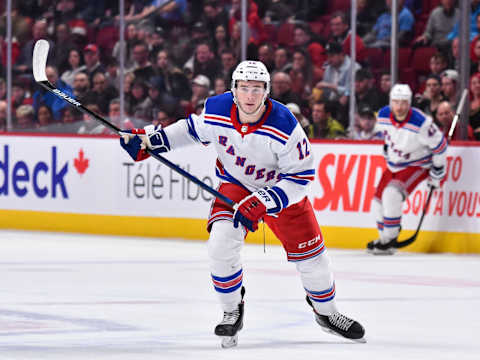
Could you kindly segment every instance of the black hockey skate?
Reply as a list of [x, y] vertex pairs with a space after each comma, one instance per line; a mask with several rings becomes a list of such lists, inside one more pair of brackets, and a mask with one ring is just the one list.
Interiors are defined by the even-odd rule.
[[330, 315], [322, 315], [316, 312], [310, 299], [307, 294], [306, 299], [307, 303], [311, 306], [315, 315], [315, 320], [321, 327], [326, 332], [346, 338], [352, 340], [356, 342], [365, 343], [366, 341], [364, 337], [365, 331], [362, 325], [356, 321], [338, 312], [336, 312]]
[[238, 343], [238, 333], [243, 327], [244, 303], [243, 299], [245, 292], [245, 288], [242, 286], [241, 293], [242, 298], [241, 302], [238, 306], [238, 308], [231, 312], [224, 312], [223, 319], [215, 328], [215, 334], [222, 338], [221, 346], [224, 348], [228, 348], [236, 346]]
[[395, 238], [386, 243], [383, 243], [378, 239], [371, 241], [367, 244], [367, 252], [372, 254], [375, 255], [391, 255], [395, 254], [397, 247], [397, 239]]

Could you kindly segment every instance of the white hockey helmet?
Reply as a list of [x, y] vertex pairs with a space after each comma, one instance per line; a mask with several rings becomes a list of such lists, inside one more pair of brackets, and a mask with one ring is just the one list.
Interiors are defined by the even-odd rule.
[[412, 97], [412, 92], [408, 84], [396, 84], [391, 88], [390, 93], [390, 103], [392, 99], [393, 100], [407, 100], [410, 106]]
[[265, 91], [264, 102], [270, 92], [270, 75], [265, 65], [260, 61], [255, 61], [247, 60], [241, 62], [235, 69], [232, 75], [231, 89], [234, 96], [234, 100], [236, 100], [235, 97], [236, 81], [240, 80], [247, 81], [258, 81], [265, 82]]

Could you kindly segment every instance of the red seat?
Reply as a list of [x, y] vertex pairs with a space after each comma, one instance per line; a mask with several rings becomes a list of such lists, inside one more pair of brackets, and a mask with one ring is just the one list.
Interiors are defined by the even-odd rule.
[[264, 28], [267, 35], [267, 41], [272, 43], [276, 43], [277, 39], [277, 30], [276, 26], [270, 23], [266, 23], [268, 24], [264, 24]]
[[282, 45], [290, 47], [294, 44], [293, 38], [294, 40], [294, 29], [295, 25], [291, 23], [283, 23], [278, 29], [277, 36], [278, 42], [281, 46]]
[[370, 64], [370, 68], [375, 69], [382, 69], [388, 68], [389, 64], [389, 58], [386, 57], [386, 52], [383, 50], [379, 48], [367, 48], [365, 49], [367, 62]]
[[426, 75], [430, 73], [430, 60], [433, 54], [437, 53], [437, 49], [433, 47], [420, 47], [415, 49], [412, 60], [412, 66], [415, 70], [418, 75]]
[[330, 14], [336, 11], [346, 11], [350, 9], [351, 4], [351, 0], [336, 0], [334, 1], [329, 1], [329, 4], [327, 13], [331, 13]]
[[325, 24], [324, 22], [320, 21], [315, 21], [309, 23], [310, 28], [313, 33], [318, 35], [322, 35], [324, 30]]
[[119, 28], [112, 26], [108, 26], [102, 28], [98, 30], [95, 41], [102, 51], [102, 55], [111, 56], [113, 48], [115, 44], [119, 38]]

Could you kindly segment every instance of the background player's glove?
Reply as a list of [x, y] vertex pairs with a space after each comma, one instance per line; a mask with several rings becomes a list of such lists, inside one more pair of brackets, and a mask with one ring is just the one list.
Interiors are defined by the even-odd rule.
[[248, 230], [253, 232], [258, 229], [258, 222], [267, 214], [273, 214], [279, 212], [282, 208], [281, 201], [274, 191], [266, 187], [255, 192], [243, 199], [237, 206], [233, 217], [234, 223], [234, 227], [237, 228], [240, 223], [245, 226]]
[[427, 185], [434, 188], [439, 188], [442, 186], [446, 173], [445, 167], [443, 166], [438, 167], [432, 166], [430, 169], [429, 173], [429, 177], [427, 181]]
[[170, 146], [164, 130], [159, 126], [149, 125], [142, 129], [121, 130], [120, 135], [121, 133], [120, 143], [134, 161], [140, 161], [150, 157], [145, 148], [152, 150], [156, 155], [170, 150]]

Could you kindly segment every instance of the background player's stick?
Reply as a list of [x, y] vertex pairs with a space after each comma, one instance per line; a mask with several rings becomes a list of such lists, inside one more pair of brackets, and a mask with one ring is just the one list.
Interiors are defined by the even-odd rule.
[[[87, 108], [78, 101], [69, 96], [58, 89], [49, 82], [46, 75], [46, 67], [49, 48], [49, 44], [48, 41], [41, 39], [36, 42], [33, 53], [33, 74], [36, 82], [45, 89], [50, 92], [61, 98], [80, 111], [91, 116], [102, 124], [118, 134], [122, 130], [108, 121], [106, 119]], [[149, 149], [146, 150], [152, 157], [161, 162], [168, 167], [183, 176], [228, 205], [234, 207], [235, 202], [230, 199], [209, 186], [167, 159], [159, 155], [155, 154]]]
[[[394, 246], [396, 248], [402, 248], [407, 246], [414, 242], [419, 232], [425, 216], [427, 210], [429, 206], [430, 202], [434, 189], [434, 187], [430, 187], [429, 193], [427, 199], [425, 203], [419, 223], [415, 232], [411, 237], [406, 239], [402, 241], [397, 241]], [[448, 134], [448, 141], [450, 142], [452, 137], [455, 130], [456, 124], [463, 109], [464, 104], [466, 100], [466, 96], [468, 95], [468, 90], [464, 89], [458, 106], [450, 128]]]

